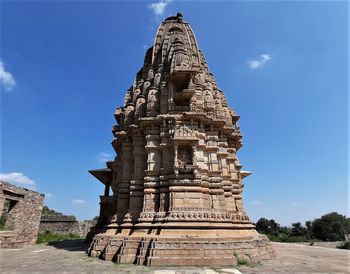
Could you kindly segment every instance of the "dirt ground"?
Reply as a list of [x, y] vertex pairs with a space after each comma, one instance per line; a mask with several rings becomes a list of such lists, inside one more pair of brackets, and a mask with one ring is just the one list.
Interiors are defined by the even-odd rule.
[[69, 241], [53, 245], [36, 245], [18, 249], [4, 249], [0, 250], [0, 273], [124, 273], [143, 273], [166, 274], [199, 274], [232, 273], [236, 274], [243, 273], [345, 273], [350, 273], [350, 251], [330, 248], [304, 246], [295, 244], [277, 243], [273, 243], [277, 255], [275, 259], [248, 266], [222, 267], [152, 267], [118, 264], [88, 257], [85, 252], [88, 246], [79, 240], [77, 241]]

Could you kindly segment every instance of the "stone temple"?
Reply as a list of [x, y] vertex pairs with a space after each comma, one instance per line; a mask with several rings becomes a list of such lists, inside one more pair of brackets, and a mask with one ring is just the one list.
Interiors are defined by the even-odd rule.
[[105, 169], [89, 171], [105, 185], [105, 193], [100, 198], [100, 215], [97, 225], [90, 233], [91, 244], [88, 255], [118, 262], [151, 265], [236, 265], [239, 258], [254, 262], [272, 257], [274, 253], [266, 236], [258, 234], [244, 210], [242, 200], [243, 179], [251, 173], [243, 170], [235, 154], [242, 146], [242, 137], [237, 123], [239, 116], [228, 106], [224, 93], [219, 88], [198, 45], [193, 32], [188, 23], [184, 22], [181, 14], [166, 19], [159, 27], [152, 47], [147, 50], [142, 69], [137, 73], [134, 84], [127, 90], [123, 107], [117, 108], [114, 114], [118, 124], [112, 129], [114, 137], [112, 143], [117, 155], [114, 161], [107, 162]]

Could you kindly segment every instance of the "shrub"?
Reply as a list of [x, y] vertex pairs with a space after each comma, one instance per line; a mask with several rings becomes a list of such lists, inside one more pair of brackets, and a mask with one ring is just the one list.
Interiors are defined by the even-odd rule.
[[267, 235], [270, 240], [276, 242], [303, 242], [308, 241], [304, 238], [306, 237], [298, 236], [292, 236], [281, 234], [283, 235], [277, 235], [279, 236], [273, 235]]
[[341, 249], [345, 249], [350, 250], [350, 241], [347, 241], [337, 246], [337, 248]]
[[234, 255], [236, 257], [237, 261], [237, 265], [248, 265], [249, 263], [248, 261], [244, 259], [239, 257], [235, 252]]
[[237, 259], [237, 264], [240, 265], [248, 265], [248, 261], [244, 259], [238, 258]]
[[66, 240], [73, 240], [82, 238], [77, 234], [73, 233], [55, 233], [47, 231], [46, 232], [38, 234], [37, 243], [40, 244], [44, 244], [58, 242]]
[[0, 219], [0, 230], [5, 230], [5, 224], [6, 220], [4, 216], [1, 216]]

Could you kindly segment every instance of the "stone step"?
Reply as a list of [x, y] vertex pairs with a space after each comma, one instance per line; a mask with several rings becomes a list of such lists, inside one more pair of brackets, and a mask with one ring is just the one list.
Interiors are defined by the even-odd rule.
[[237, 265], [237, 259], [234, 257], [197, 257], [199, 258], [180, 256], [182, 257], [151, 257], [147, 258], [147, 265], [152, 266], [171, 266], [169, 265], [176, 266], [188, 266], [192, 265], [201, 266], [212, 265], [210, 266], [232, 265]]
[[132, 264], [137, 261], [137, 259], [135, 255], [118, 255], [117, 258], [117, 262], [119, 263]]
[[152, 241], [153, 240], [148, 239], [144, 239], [140, 244], [140, 247], [136, 256], [136, 264], [141, 265], [146, 265], [147, 260], [146, 255], [147, 257], [150, 253], [150, 249]]
[[135, 256], [138, 250], [138, 248], [127, 248], [121, 247], [120, 252], [119, 254], [124, 255], [128, 255], [135, 254]]
[[[215, 250], [203, 249], [196, 249], [192, 248], [194, 249], [151, 249], [150, 254], [150, 256], [181, 256], [202, 257], [223, 256], [234, 256], [234, 251], [231, 249], [219, 249]], [[142, 255], [144, 254], [139, 254]]]
[[126, 241], [124, 242], [123, 243], [123, 247], [126, 248], [138, 248], [140, 244], [140, 241], [134, 241], [132, 242]]
[[140, 243], [142, 240], [142, 238], [125, 238], [119, 251], [118, 250], [117, 258], [117, 262], [122, 263], [126, 263], [130, 264], [134, 263], [137, 259], [137, 257], [138, 251], [140, 247]]

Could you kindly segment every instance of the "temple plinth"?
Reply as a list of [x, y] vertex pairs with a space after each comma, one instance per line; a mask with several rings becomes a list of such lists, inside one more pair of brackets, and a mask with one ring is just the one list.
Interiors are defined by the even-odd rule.
[[242, 196], [243, 185], [242, 179], [251, 173], [243, 170], [235, 154], [242, 146], [240, 129], [237, 123], [239, 116], [228, 106], [224, 93], [219, 89], [214, 77], [209, 71], [207, 63], [199, 48], [193, 32], [188, 23], [183, 21], [182, 14], [168, 18], [159, 26], [153, 46], [147, 50], [143, 66], [137, 74], [134, 84], [127, 90], [123, 107], [117, 108], [114, 114], [118, 124], [112, 128], [114, 137], [112, 144], [116, 152], [116, 160], [108, 162], [105, 169], [89, 171], [104, 184], [106, 189], [100, 203], [101, 209], [97, 226], [89, 234], [93, 237], [89, 251], [89, 255], [119, 262], [152, 265], [236, 265], [238, 257], [253, 262], [272, 257], [274, 253], [266, 236], [258, 234], [245, 212], [243, 207]]

